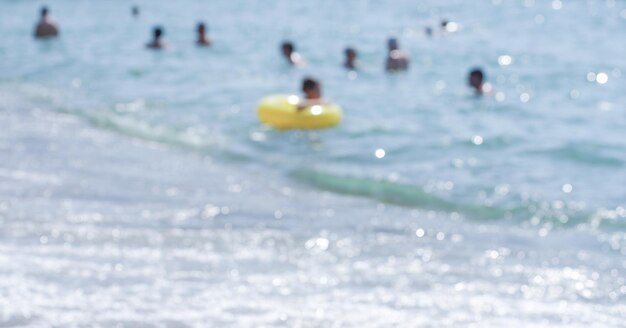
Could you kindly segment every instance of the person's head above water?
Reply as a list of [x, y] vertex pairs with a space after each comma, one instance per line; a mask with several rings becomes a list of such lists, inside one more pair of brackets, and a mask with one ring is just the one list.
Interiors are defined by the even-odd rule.
[[472, 88], [476, 90], [477, 93], [482, 93], [483, 91], [484, 79], [484, 75], [483, 71], [479, 68], [476, 68], [472, 70], [471, 71], [468, 78], [468, 83]]
[[42, 19], [46, 19], [49, 13], [49, 10], [47, 6], [42, 6], [41, 11], [40, 9], [41, 17]]
[[201, 22], [200, 21], [197, 25], [197, 31], [200, 35], [204, 35], [205, 34], [207, 29], [205, 23]]
[[387, 43], [389, 51], [397, 50], [399, 47], [398, 42], [396, 38], [389, 38]]
[[163, 34], [163, 29], [159, 26], [155, 26], [153, 30], [153, 35], [155, 40], [159, 40]]
[[281, 49], [284, 56], [288, 57], [292, 56], [291, 55], [295, 50], [294, 44], [288, 41], [286, 41], [281, 44]]
[[356, 61], [357, 53], [355, 49], [350, 47], [347, 47], [344, 52], [346, 57], [346, 62], [345, 60], [344, 66], [347, 68], [354, 69], [356, 65]]
[[348, 48], [346, 48], [345, 51], [346, 58], [351, 59], [355, 59], [357, 55], [357, 53], [355, 49], [350, 47]]
[[308, 77], [303, 80], [302, 89], [302, 90], [305, 95], [307, 99], [320, 99], [321, 97], [321, 86], [319, 82], [312, 78]]
[[284, 57], [289, 63], [290, 64], [294, 66], [304, 66], [305, 62], [301, 55], [295, 51], [295, 47], [292, 42], [286, 41], [281, 44], [281, 51]]
[[138, 17], [140, 13], [139, 7], [135, 5], [136, 6], [132, 6], [131, 11], [131, 12], [134, 17]]

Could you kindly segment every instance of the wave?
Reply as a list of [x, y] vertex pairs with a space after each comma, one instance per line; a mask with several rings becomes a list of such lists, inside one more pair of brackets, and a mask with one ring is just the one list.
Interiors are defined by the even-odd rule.
[[159, 143], [177, 148], [195, 152], [201, 154], [214, 156], [233, 161], [246, 161], [250, 159], [248, 156], [223, 146], [227, 142], [222, 136], [191, 128], [177, 128], [165, 125], [152, 125], [144, 121], [138, 120], [132, 117], [123, 115], [117, 115], [109, 110], [97, 111], [70, 111], [64, 110], [63, 112], [75, 115], [83, 119], [95, 127], [107, 130], [146, 141]]
[[[454, 201], [425, 191], [423, 186], [396, 182], [388, 180], [335, 174], [309, 168], [298, 168], [288, 171], [287, 175], [296, 181], [317, 188], [341, 194], [363, 197], [390, 204], [460, 214], [472, 220], [510, 220], [524, 224], [569, 227], [585, 224], [594, 228], [603, 227], [622, 229], [626, 224], [626, 211], [620, 208], [612, 209], [582, 210], [547, 201], [535, 200], [508, 199], [508, 206], [500, 204], [491, 205]], [[155, 142], [182, 150], [219, 158], [220, 160], [259, 164], [258, 158], [253, 159], [246, 151], [237, 151], [223, 135], [204, 130], [189, 128], [178, 128], [164, 124], [153, 124], [130, 115], [121, 114], [108, 107], [70, 108], [59, 94], [39, 86], [21, 85], [20, 88], [30, 101], [57, 112], [75, 116], [96, 127], [149, 142]], [[273, 166], [271, 158], [264, 158], [261, 164], [268, 168]], [[605, 161], [603, 165], [621, 165], [621, 160]], [[579, 153], [573, 152], [575, 158], [581, 157]]]
[[462, 204], [447, 200], [425, 191], [420, 186], [398, 183], [393, 181], [337, 175], [310, 169], [299, 168], [290, 172], [290, 176], [298, 181], [308, 184], [321, 189], [338, 193], [371, 198], [382, 202], [409, 207], [417, 207], [446, 212], [456, 212], [476, 218], [495, 220], [511, 216], [514, 210], [483, 205]]
[[536, 154], [550, 157], [557, 160], [565, 160], [581, 164], [596, 166], [614, 167], [618, 168], [624, 166], [624, 161], [616, 156], [612, 156], [605, 153], [608, 152], [623, 153], [623, 149], [619, 149], [618, 147], [612, 147], [604, 145], [584, 143], [568, 143], [564, 145], [545, 150], [531, 151], [527, 153], [532, 154]]
[[504, 206], [462, 203], [449, 200], [427, 192], [421, 186], [399, 183], [393, 181], [334, 174], [308, 168], [299, 168], [290, 172], [290, 176], [300, 182], [320, 189], [342, 194], [363, 197], [395, 205], [460, 214], [471, 220], [485, 221], [506, 220], [515, 222], [519, 224], [549, 229], [579, 227], [583, 225], [593, 229], [599, 228], [616, 231], [626, 228], [626, 210], [621, 207], [609, 210], [605, 209], [588, 210], [579, 204], [568, 204], [561, 201], [519, 200], [517, 205], [508, 207]]

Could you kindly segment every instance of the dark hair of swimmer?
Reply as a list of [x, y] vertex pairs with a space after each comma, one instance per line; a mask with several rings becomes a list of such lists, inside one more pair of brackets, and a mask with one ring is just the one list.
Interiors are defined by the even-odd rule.
[[157, 27], [154, 28], [153, 33], [153, 34], [155, 38], [159, 38], [161, 37], [163, 33], [163, 29], [162, 28], [157, 26]]
[[41, 15], [42, 17], [46, 17], [48, 14], [49, 10], [47, 6], [43, 6], [41, 9]]
[[[308, 77], [303, 80], [302, 89], [302, 91], [306, 94], [308, 99], [315, 98], [319, 98], [321, 95], [321, 89], [320, 84], [317, 80]], [[312, 94], [315, 97], [311, 97]]]
[[483, 85], [484, 79], [484, 75], [483, 71], [479, 68], [474, 68], [476, 69], [471, 70], [468, 80], [468, 84], [478, 92], [482, 92]]
[[293, 43], [287, 41], [282, 43], [281, 48], [283, 49], [283, 53], [284, 52], [292, 53], [295, 49]]
[[355, 49], [350, 47], [345, 49], [345, 55], [349, 57], [354, 56], [358, 55], [357, 54]]
[[388, 41], [388, 46], [389, 50], [395, 50], [399, 48], [398, 42], [396, 38], [389, 38]]
[[137, 16], [139, 16], [140, 10], [139, 12], [139, 7], [137, 6], [133, 6], [131, 10], [132, 15], [136, 17]]
[[442, 20], [440, 25], [441, 25], [442, 28], [446, 28], [449, 22], [448, 20]]
[[197, 25], [197, 31], [200, 33], [202, 33], [206, 31], [207, 30], [206, 26], [203, 22], [199, 22]]

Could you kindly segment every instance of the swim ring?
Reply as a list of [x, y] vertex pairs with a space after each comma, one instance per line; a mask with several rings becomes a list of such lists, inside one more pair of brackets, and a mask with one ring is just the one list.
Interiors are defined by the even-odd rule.
[[317, 129], [328, 128], [337, 125], [341, 120], [342, 116], [342, 112], [339, 106], [332, 104], [315, 105], [298, 110], [297, 105], [300, 101], [300, 97], [293, 95], [272, 95], [266, 97], [261, 100], [258, 106], [257, 113], [261, 122], [278, 129]]

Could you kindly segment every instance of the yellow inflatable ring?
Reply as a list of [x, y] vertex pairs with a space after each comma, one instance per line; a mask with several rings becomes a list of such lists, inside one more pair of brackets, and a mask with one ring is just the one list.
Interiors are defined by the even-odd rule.
[[300, 101], [300, 97], [293, 95], [273, 95], [265, 97], [261, 100], [258, 106], [257, 113], [261, 122], [278, 129], [317, 129], [328, 128], [336, 125], [342, 120], [342, 113], [341, 108], [333, 104], [315, 105], [298, 110], [297, 105]]

